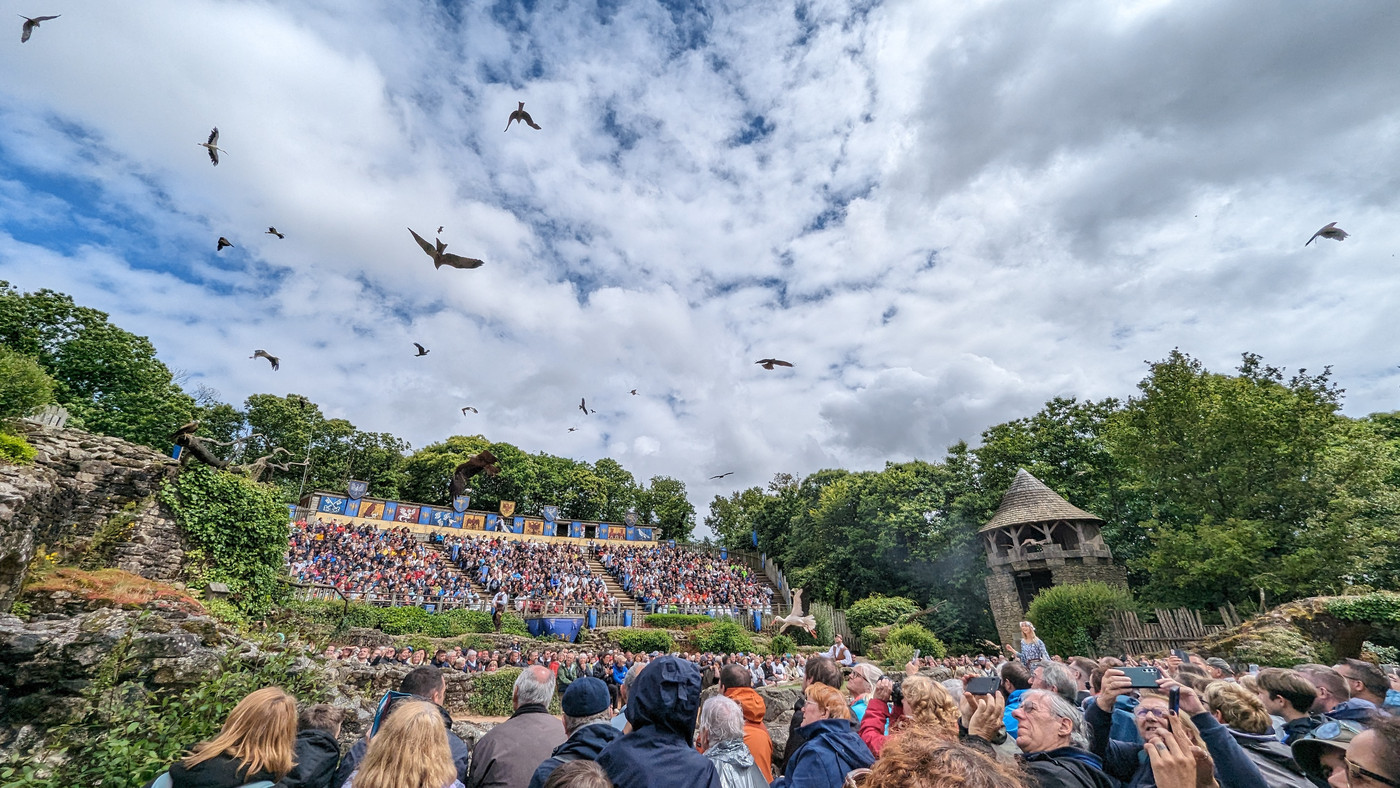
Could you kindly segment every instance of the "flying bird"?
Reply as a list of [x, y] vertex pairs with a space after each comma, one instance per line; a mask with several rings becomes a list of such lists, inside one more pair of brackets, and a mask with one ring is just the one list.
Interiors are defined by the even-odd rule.
[[439, 235], [443, 232], [444, 226], [439, 226], [437, 229], [437, 234], [440, 234]]
[[216, 251], [217, 252], [227, 247], [233, 247], [234, 245], [228, 241], [226, 237], [220, 236], [218, 239]]
[[206, 143], [197, 143], [198, 145], [206, 148], [210, 157], [213, 166], [219, 165], [219, 154], [228, 152], [217, 145], [219, 138], [219, 129], [214, 126]]
[[47, 21], [58, 18], [62, 15], [44, 16], [30, 18], [19, 15], [26, 20], [23, 24], [22, 28], [21, 43], [27, 42], [30, 38], [34, 29], [39, 27], [41, 22]]
[[773, 358], [767, 358], [754, 362], [767, 370], [772, 370], [774, 366], [793, 367], [794, 365], [789, 362]]
[[197, 430], [200, 424], [199, 420], [195, 419], [177, 429], [169, 438], [173, 441], [178, 441], [182, 436], [193, 435]]
[[275, 227], [269, 227], [265, 234], [271, 234], [275, 235], [280, 239], [284, 239], [285, 235], [277, 230]]
[[472, 414], [478, 414], [479, 412], [477, 408], [470, 406], [466, 406], [461, 409], [462, 414], [465, 416], [469, 410]]
[[635, 388], [630, 390], [630, 394], [633, 395], [637, 395], [638, 393], [637, 388], [636, 390]]
[[415, 357], [419, 357], [427, 355], [430, 351], [422, 346], [422, 345], [414, 341], [414, 345], [418, 351], [415, 355]]
[[445, 250], [447, 245], [439, 239], [435, 239], [436, 244], [431, 244], [409, 228], [411, 234], [420, 246], [434, 261], [435, 268], [439, 268], [444, 265], [461, 269], [474, 269], [483, 265], [485, 261], [446, 253]]
[[280, 364], [278, 357], [273, 356], [266, 351], [258, 348], [250, 358], [264, 358], [270, 362], [272, 370], [276, 372], [279, 368]]
[[578, 430], [576, 429], [579, 429], [575, 427], [571, 427], [567, 429], [567, 432], [571, 433]]
[[484, 473], [488, 476], [496, 476], [500, 469], [495, 465], [497, 458], [488, 450], [484, 450], [457, 466], [455, 470], [449, 486], [449, 497], [454, 498], [459, 495], [465, 490], [470, 479], [479, 473]]
[[596, 409], [591, 411], [587, 408], [586, 403], [586, 398], [581, 398], [579, 409], [585, 413], [585, 415], [592, 413], [596, 413]]
[[711, 480], [721, 479], [733, 474], [734, 472], [730, 471], [732, 472], [728, 472], [710, 477]]
[[1316, 238], [1321, 237], [1335, 240], [1340, 242], [1349, 236], [1348, 232], [1336, 227], [1337, 222], [1331, 222], [1316, 232], [1305, 244], [1306, 246], [1312, 243]]
[[542, 128], [534, 122], [529, 113], [524, 110], [524, 101], [518, 102], [518, 109], [511, 113], [509, 117], [507, 126], [505, 130], [507, 132], [512, 122], [519, 121], [532, 128], [538, 130]]

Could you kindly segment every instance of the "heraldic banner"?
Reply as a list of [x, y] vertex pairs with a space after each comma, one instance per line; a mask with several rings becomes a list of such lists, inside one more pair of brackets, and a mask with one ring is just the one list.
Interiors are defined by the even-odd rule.
[[515, 513], [515, 501], [500, 501], [500, 514], [504, 517], [509, 517]]
[[[544, 534], [544, 520], [530, 518], [524, 520], [524, 534], [540, 536]], [[553, 535], [553, 530], [551, 527], [551, 535]]]

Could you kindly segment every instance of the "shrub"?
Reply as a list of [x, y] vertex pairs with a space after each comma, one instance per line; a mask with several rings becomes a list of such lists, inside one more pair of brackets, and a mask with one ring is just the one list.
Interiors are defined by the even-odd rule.
[[892, 644], [887, 643], [881, 647], [881, 657], [880, 661], [882, 665], [898, 668], [903, 668], [913, 657], [915, 646], [906, 643]]
[[37, 451], [22, 437], [10, 434], [0, 428], [0, 462], [18, 465], [26, 465], [32, 463], [37, 455]]
[[[458, 608], [440, 614], [443, 619], [447, 621], [453, 631], [453, 635], [471, 633], [487, 633], [495, 631], [490, 613], [483, 611]], [[506, 620], [503, 616], [503, 632], [506, 628]], [[516, 618], [514, 615], [508, 618]]]
[[876, 594], [853, 603], [846, 611], [846, 622], [852, 632], [859, 633], [864, 638], [864, 630], [869, 627], [879, 627], [898, 623], [920, 610], [913, 600], [903, 597], [888, 597]]
[[918, 624], [908, 624], [893, 629], [884, 644], [887, 649], [902, 645], [907, 645], [912, 649], [920, 650], [920, 657], [927, 657], [944, 658], [947, 653], [945, 646], [932, 632]]
[[650, 614], [645, 617], [644, 626], [656, 628], [675, 629], [688, 629], [711, 623], [715, 620], [711, 616], [705, 615], [673, 614]]
[[667, 653], [673, 649], [674, 644], [668, 633], [662, 630], [633, 629], [615, 630], [608, 637], [622, 650], [632, 652], [647, 652], [656, 651]]
[[444, 616], [438, 616], [416, 607], [401, 606], [380, 609], [378, 616], [378, 626], [385, 633], [391, 635], [402, 635], [419, 634], [439, 638], [451, 637], [455, 634]]
[[1355, 597], [1347, 597], [1327, 602], [1327, 611], [1337, 618], [1350, 621], [1366, 622], [1385, 625], [1393, 625], [1400, 624], [1400, 594], [1389, 592], [1377, 592]]
[[0, 420], [24, 416], [54, 401], [54, 381], [44, 370], [36, 359], [0, 344]]
[[[473, 673], [471, 691], [468, 696], [468, 708], [475, 714], [483, 716], [506, 717], [511, 715], [514, 711], [512, 702], [513, 686], [521, 672], [521, 668], [503, 668], [494, 673]], [[560, 694], [555, 692], [548, 707], [551, 714], [560, 715]]]
[[1042, 591], [1033, 599], [1026, 616], [1035, 625], [1037, 634], [1044, 642], [1049, 653], [1067, 656], [1076, 654], [1088, 656], [1109, 622], [1113, 611], [1136, 609], [1131, 596], [1126, 590], [1108, 586], [1104, 582], [1093, 581], [1085, 583], [1054, 586]]
[[778, 635], [773, 637], [770, 643], [769, 648], [770, 653], [774, 655], [780, 655], [792, 653], [796, 650], [796, 644], [794, 640], [786, 635]]
[[694, 638], [695, 646], [702, 651], [722, 653], [754, 652], [755, 648], [751, 637], [739, 624], [729, 621], [716, 623], [699, 631]]

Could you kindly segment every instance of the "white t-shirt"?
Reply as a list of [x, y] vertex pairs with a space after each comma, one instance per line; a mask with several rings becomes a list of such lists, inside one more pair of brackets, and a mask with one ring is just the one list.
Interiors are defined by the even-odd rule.
[[508, 596], [506, 592], [500, 591], [493, 597], [493, 607], [498, 610], [504, 611], [508, 605]]

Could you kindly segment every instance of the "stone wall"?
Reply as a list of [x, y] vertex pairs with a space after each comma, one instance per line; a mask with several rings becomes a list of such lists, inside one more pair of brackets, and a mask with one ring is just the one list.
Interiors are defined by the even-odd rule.
[[[0, 611], [9, 611], [38, 545], [72, 554], [86, 551], [100, 532], [106, 540], [104, 563], [156, 580], [177, 579], [186, 547], [173, 516], [153, 498], [163, 480], [174, 472], [178, 462], [143, 446], [74, 429], [56, 429], [22, 421], [19, 426], [38, 453], [34, 465], [0, 465]], [[120, 534], [107, 527], [118, 514], [122, 515]]]
[[[985, 580], [990, 605], [1001, 642], [1017, 646], [1020, 639], [1019, 622], [1025, 619], [1025, 611], [1021, 606], [1013, 575], [1013, 567], [1003, 566], [992, 570]], [[1091, 557], [1060, 559], [1045, 562], [1044, 568], [1050, 570], [1053, 585], [1073, 584], [1099, 580], [1110, 586], [1124, 589], [1128, 588], [1126, 569], [1110, 559]]]
[[985, 579], [989, 602], [1001, 643], [1016, 645], [1020, 637], [1019, 622], [1024, 618], [1024, 611], [1021, 607], [1013, 576], [1006, 568], [1000, 568], [992, 571]]

